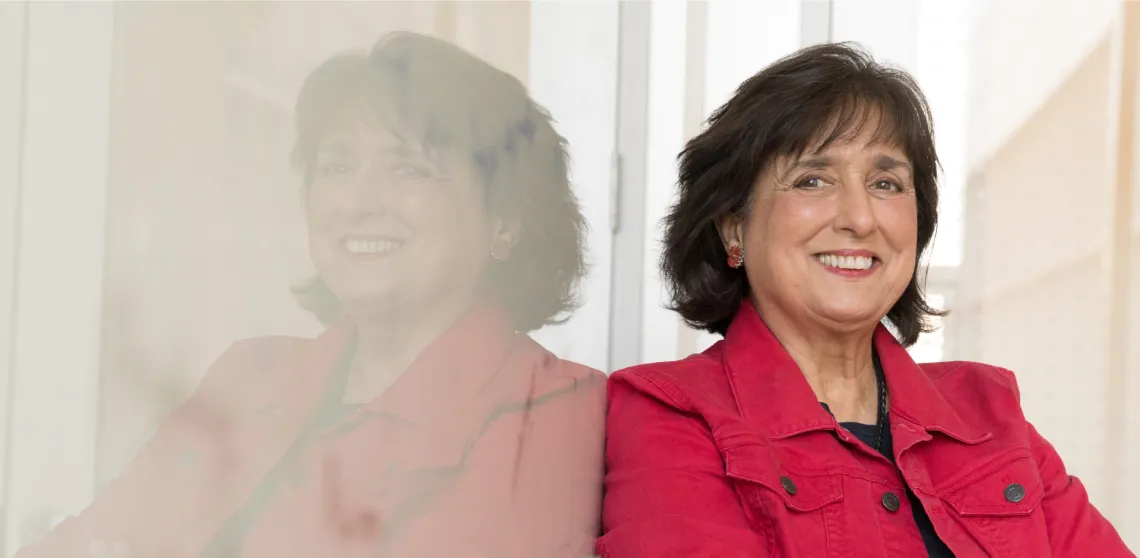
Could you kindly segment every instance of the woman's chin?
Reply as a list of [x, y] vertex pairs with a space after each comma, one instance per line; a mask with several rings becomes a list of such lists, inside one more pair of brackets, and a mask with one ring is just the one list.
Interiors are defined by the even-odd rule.
[[878, 308], [869, 308], [865, 306], [834, 306], [820, 309], [817, 315], [828, 323], [835, 324], [842, 330], [872, 329], [882, 320], [883, 316]]
[[379, 292], [375, 289], [354, 291], [347, 290], [337, 294], [347, 312], [357, 315], [370, 315], [390, 313], [397, 311], [410, 305], [412, 297], [410, 292], [402, 292], [393, 289]]

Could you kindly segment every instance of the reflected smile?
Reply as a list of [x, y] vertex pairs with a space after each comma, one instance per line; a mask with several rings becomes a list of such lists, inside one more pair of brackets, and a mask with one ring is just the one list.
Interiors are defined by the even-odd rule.
[[340, 245], [347, 252], [353, 255], [366, 256], [380, 256], [389, 254], [398, 250], [405, 244], [402, 239], [387, 237], [365, 236], [350, 236], [341, 240]]

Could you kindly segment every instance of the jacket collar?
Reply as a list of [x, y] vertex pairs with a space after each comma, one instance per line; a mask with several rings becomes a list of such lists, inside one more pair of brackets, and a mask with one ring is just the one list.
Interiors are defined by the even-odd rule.
[[[750, 301], [745, 300], [725, 335], [723, 358], [726, 373], [740, 412], [747, 421], [773, 439], [781, 439], [816, 430], [836, 430], [838, 425], [834, 418], [823, 409], [797, 365], [765, 323]], [[965, 443], [979, 443], [990, 436], [964, 422], [925, 373], [883, 325], [878, 325], [873, 342], [883, 367], [889, 394], [889, 409], [893, 416], [900, 416], [929, 431], [937, 431]]]
[[[445, 421], [464, 411], [480, 405], [477, 397], [504, 364], [514, 342], [513, 322], [507, 312], [497, 304], [481, 303], [474, 307], [427, 346], [400, 377], [380, 395], [362, 407], [367, 411], [395, 416], [413, 423]], [[291, 365], [301, 367], [299, 376], [303, 379], [293, 393], [298, 400], [300, 414], [307, 416], [317, 405], [338, 368], [347, 365], [357, 326], [351, 318], [346, 318], [332, 326], [312, 342], [306, 354]]]
[[446, 421], [482, 406], [479, 396], [504, 365], [513, 345], [515, 334], [511, 318], [501, 306], [490, 303], [483, 303], [474, 307], [425, 348], [404, 373], [384, 392], [364, 407], [369, 410], [395, 415], [408, 421], [425, 423]]

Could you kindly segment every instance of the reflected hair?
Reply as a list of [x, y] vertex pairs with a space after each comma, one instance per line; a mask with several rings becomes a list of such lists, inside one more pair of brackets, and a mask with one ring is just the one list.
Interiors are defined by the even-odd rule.
[[743, 82], [729, 101], [712, 113], [703, 131], [688, 142], [679, 157], [679, 198], [664, 218], [664, 247], [660, 263], [670, 296], [670, 305], [690, 326], [723, 336], [744, 299], [750, 294], [745, 271], [725, 266], [727, 255], [716, 224], [724, 215], [748, 213], [758, 175], [779, 159], [799, 157], [854, 138], [869, 130], [873, 141], [900, 147], [913, 165], [918, 224], [916, 265], [909, 284], [886, 316], [902, 345], [913, 346], [921, 333], [934, 330], [932, 318], [946, 314], [928, 304], [924, 292], [924, 277], [918, 264], [933, 239], [937, 224], [939, 162], [935, 151], [932, 116], [927, 102], [914, 79], [907, 72], [877, 63], [864, 49], [848, 42], [808, 47], [780, 60]]
[[[312, 72], [301, 87], [295, 111], [296, 137], [292, 158], [302, 175], [306, 193], [314, 176], [317, 149], [324, 136], [360, 124], [387, 130], [435, 155], [446, 154], [469, 161], [482, 183], [488, 213], [507, 219], [517, 219], [522, 226], [508, 261], [492, 260], [483, 283], [512, 315], [516, 331], [529, 331], [564, 321], [577, 305], [577, 283], [585, 272], [584, 251], [585, 221], [569, 181], [567, 145], [547, 111], [532, 100], [521, 81], [447, 41], [407, 32], [388, 33], [367, 52], [341, 54], [328, 60]], [[327, 325], [345, 313], [341, 303], [318, 275], [293, 289], [298, 302]]]

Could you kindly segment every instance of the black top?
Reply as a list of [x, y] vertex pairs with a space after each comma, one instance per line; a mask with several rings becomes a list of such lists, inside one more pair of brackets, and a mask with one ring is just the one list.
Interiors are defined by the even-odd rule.
[[[893, 442], [890, 430], [890, 420], [887, 396], [886, 382], [882, 366], [877, 354], [874, 354], [873, 359], [876, 374], [878, 393], [878, 424], [871, 425], [855, 422], [841, 422], [840, 426], [847, 430], [868, 446], [875, 449], [894, 464]], [[938, 536], [921, 502], [908, 487], [905, 492], [911, 504], [912, 514], [930, 558], [954, 558], [953, 553]], [[820, 403], [829, 414], [832, 414], [826, 403]], [[894, 506], [898, 506], [896, 497]]]
[[[922, 504], [911, 490], [907, 487], [906, 494], [910, 502], [914, 518], [930, 558], [954, 558], [953, 554], [937, 535], [927, 513]], [[850, 432], [863, 442], [871, 446], [875, 436], [876, 426], [852, 422], [844, 422], [839, 424]], [[885, 430], [879, 452], [894, 463], [892, 436], [891, 438], [889, 427], [889, 415], [884, 420]]]

